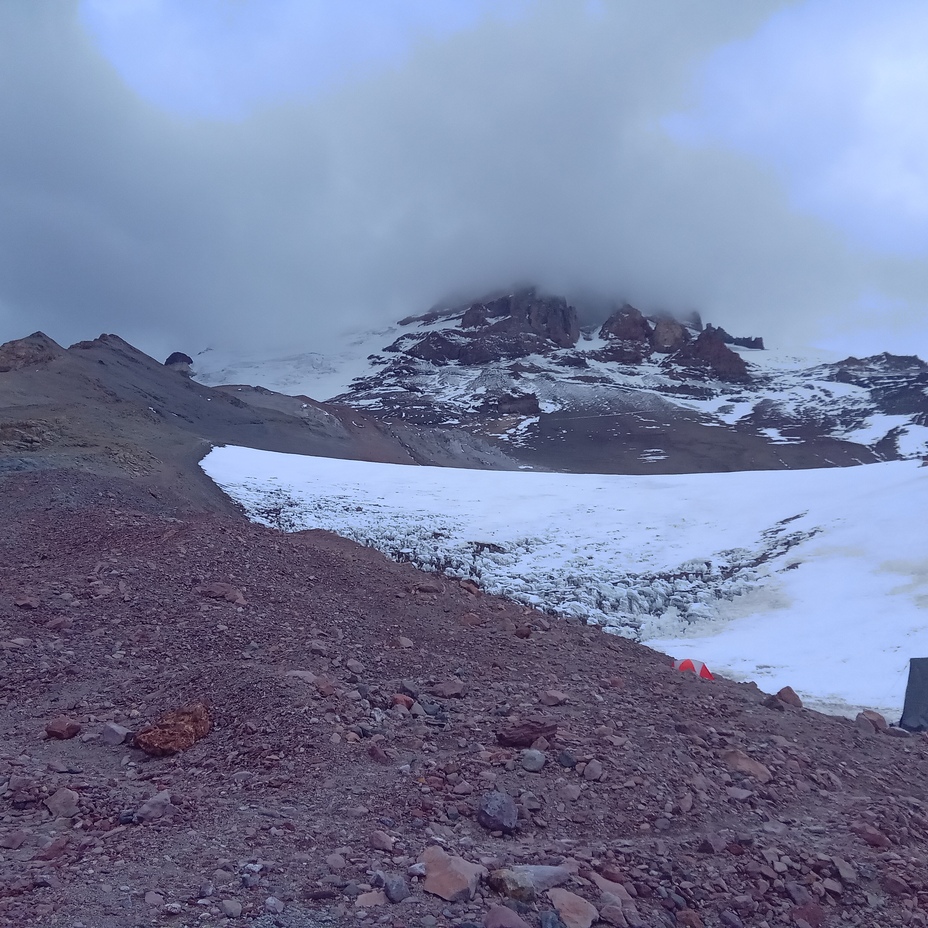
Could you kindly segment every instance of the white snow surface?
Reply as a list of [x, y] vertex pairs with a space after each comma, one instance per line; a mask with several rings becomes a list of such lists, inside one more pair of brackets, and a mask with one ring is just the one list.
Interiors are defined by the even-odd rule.
[[923, 527], [928, 505], [928, 470], [911, 461], [817, 470], [661, 476], [618, 476], [501, 472], [364, 463], [224, 447], [213, 450], [202, 462], [203, 470], [257, 521], [289, 530], [324, 528], [425, 568], [475, 580], [486, 590], [550, 611], [577, 616], [677, 657], [704, 660], [714, 672], [755, 681], [768, 692], [790, 684], [813, 708], [850, 715], [862, 707], [876, 708], [894, 722], [901, 712], [909, 657], [928, 656], [928, 536]]
[[258, 386], [289, 395], [305, 395], [320, 402], [346, 392], [354, 379], [370, 372], [368, 356], [380, 351], [406, 329], [396, 325], [377, 329], [343, 333], [329, 344], [318, 345], [316, 350], [282, 356], [275, 354], [243, 356], [208, 347], [197, 354], [193, 362], [194, 379], [206, 385], [243, 384]]

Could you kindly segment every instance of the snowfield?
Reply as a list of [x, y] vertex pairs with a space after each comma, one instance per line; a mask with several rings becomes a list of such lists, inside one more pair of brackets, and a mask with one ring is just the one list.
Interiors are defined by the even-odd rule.
[[213, 450], [202, 462], [203, 470], [257, 521], [289, 531], [324, 528], [426, 569], [475, 580], [484, 589], [548, 611], [580, 617], [670, 654], [704, 660], [714, 672], [755, 681], [768, 692], [791, 684], [811, 706], [834, 713], [855, 713], [859, 707], [874, 707], [896, 722], [901, 712], [909, 657], [928, 656], [928, 470], [911, 461], [819, 470], [660, 476], [615, 476], [481, 471], [364, 463], [224, 447]]

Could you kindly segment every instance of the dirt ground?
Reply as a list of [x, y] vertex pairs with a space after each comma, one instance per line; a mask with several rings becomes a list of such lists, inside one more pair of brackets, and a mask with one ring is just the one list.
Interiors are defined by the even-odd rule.
[[[584, 927], [599, 921], [617, 926], [895, 926], [928, 924], [926, 872], [928, 739], [878, 733], [873, 727], [772, 701], [754, 686], [675, 672], [668, 657], [570, 620], [544, 615], [483, 594], [452, 579], [429, 576], [323, 532], [285, 534], [250, 524], [231, 507], [194, 506], [187, 495], [135, 478], [65, 469], [33, 469], [0, 477], [0, 924], [25, 928], [122, 928], [157, 925], [286, 926], [349, 925]], [[212, 728], [181, 752], [155, 757], [133, 745], [133, 737], [166, 713], [194, 704], [205, 706]], [[179, 726], [166, 734], [189, 739], [191, 730]]]

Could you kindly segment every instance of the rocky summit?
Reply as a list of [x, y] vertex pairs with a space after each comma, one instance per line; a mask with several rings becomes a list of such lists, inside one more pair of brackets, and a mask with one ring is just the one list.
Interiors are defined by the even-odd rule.
[[851, 465], [928, 454], [928, 366], [918, 358], [883, 355], [824, 362], [769, 351], [760, 336], [733, 336], [692, 313], [647, 315], [628, 303], [619, 304], [600, 325], [582, 325], [578, 311], [562, 296], [546, 296], [531, 287], [474, 303], [437, 309], [398, 322], [399, 336], [366, 358], [366, 371], [333, 400], [381, 420], [464, 432], [494, 444], [522, 466], [582, 473], [681, 473]]

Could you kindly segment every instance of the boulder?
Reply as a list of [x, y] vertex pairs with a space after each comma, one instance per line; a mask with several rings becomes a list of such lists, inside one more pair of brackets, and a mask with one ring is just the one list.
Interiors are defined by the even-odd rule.
[[468, 901], [474, 897], [480, 880], [487, 872], [483, 866], [471, 863], [460, 857], [451, 855], [435, 844], [425, 849], [419, 860], [425, 864], [425, 878], [423, 889], [427, 892], [438, 896], [450, 902]]

